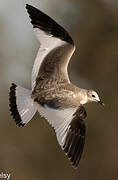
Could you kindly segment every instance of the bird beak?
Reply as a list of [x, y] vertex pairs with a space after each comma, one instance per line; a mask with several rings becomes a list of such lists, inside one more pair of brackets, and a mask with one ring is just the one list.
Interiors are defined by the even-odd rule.
[[101, 100], [97, 102], [99, 103], [99, 104], [103, 106], [105, 106], [105, 105]]

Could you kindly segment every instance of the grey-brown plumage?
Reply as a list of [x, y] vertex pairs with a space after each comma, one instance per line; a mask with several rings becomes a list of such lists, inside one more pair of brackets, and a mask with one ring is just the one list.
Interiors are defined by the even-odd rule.
[[75, 50], [75, 46], [72, 39], [65, 29], [58, 24], [52, 19], [47, 15], [35, 8], [30, 5], [25, 5], [28, 12], [35, 32], [40, 43], [40, 47], [33, 67], [32, 74], [32, 89], [31, 91], [16, 85], [17, 84], [12, 84], [9, 95], [10, 107], [11, 114], [16, 122], [19, 126], [23, 126], [29, 122], [32, 118], [38, 109], [41, 116], [45, 118], [51, 124], [54, 129], [56, 133], [57, 139], [61, 147], [64, 151], [72, 163], [73, 167], [77, 168], [83, 151], [85, 140], [85, 132], [86, 130], [84, 120], [87, 116], [86, 111], [83, 105], [89, 102], [98, 102], [103, 105], [95, 91], [91, 90], [82, 89], [73, 85], [70, 81], [68, 76], [67, 69], [70, 59]]

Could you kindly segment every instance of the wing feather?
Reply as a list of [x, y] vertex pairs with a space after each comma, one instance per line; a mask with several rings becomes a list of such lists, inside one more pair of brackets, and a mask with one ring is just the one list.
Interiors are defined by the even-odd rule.
[[79, 108], [75, 108], [59, 109], [54, 109], [50, 108], [46, 105], [47, 106], [39, 106], [38, 104], [38, 110], [41, 116], [46, 118], [45, 119], [51, 124], [54, 129], [55, 130], [58, 142], [63, 150], [64, 150], [66, 154], [72, 163], [73, 167], [77, 168], [83, 151], [85, 140], [85, 125], [83, 120], [86, 116], [86, 112], [84, 108], [80, 106]]
[[75, 49], [73, 41], [69, 34], [65, 31], [63, 27], [62, 27], [58, 24], [51, 18], [47, 15], [36, 8], [32, 6], [27, 4], [26, 7], [27, 10], [31, 19], [32, 24], [37, 37], [40, 43], [40, 47], [35, 61], [34, 64], [32, 72], [32, 88], [33, 90], [36, 84], [36, 79], [45, 78], [49, 77], [50, 76], [55, 75], [56, 71], [58, 75], [61, 74], [67, 79], [69, 80], [67, 72], [67, 66], [70, 59]]
[[74, 43], [72, 39], [66, 30], [61, 26], [57, 23], [51, 18], [49, 16], [38, 9], [30, 5], [26, 4], [26, 8], [29, 14], [30, 19], [31, 17], [31, 22], [33, 26], [33, 28], [37, 28], [46, 32], [46, 33], [58, 38], [69, 43], [74, 45]]
[[66, 42], [61, 41], [61, 40], [54, 37], [52, 37], [48, 35], [43, 31], [42, 30], [38, 31], [40, 30], [36, 28], [34, 30], [36, 33], [36, 35], [40, 41], [40, 47], [38, 51], [38, 53], [35, 60], [32, 71], [32, 80], [31, 78], [32, 84], [32, 89], [34, 89], [36, 83], [36, 79], [38, 75], [39, 71], [40, 68], [42, 63], [45, 58], [49, 53], [50, 52], [56, 47], [63, 45]]

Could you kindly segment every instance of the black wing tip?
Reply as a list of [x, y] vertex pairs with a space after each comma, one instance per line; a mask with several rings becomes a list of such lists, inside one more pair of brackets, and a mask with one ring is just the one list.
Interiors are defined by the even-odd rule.
[[18, 127], [22, 127], [26, 124], [22, 123], [22, 120], [19, 113], [17, 108], [16, 97], [16, 91], [15, 93], [17, 85], [14, 83], [12, 83], [10, 88], [9, 97], [9, 107], [10, 113], [16, 123], [16, 125], [20, 126]]
[[31, 20], [31, 24], [33, 25], [33, 28], [38, 28], [48, 33], [53, 35], [53, 36], [58, 38], [69, 43], [74, 46], [74, 43], [72, 39], [66, 30], [62, 27], [55, 21], [50, 17], [46, 14], [39, 10], [39, 9], [32, 6], [28, 4], [26, 4], [26, 8], [28, 13]]
[[63, 149], [71, 162], [71, 163], [75, 170], [76, 169], [77, 169], [83, 152], [85, 141], [85, 132], [86, 130], [85, 125], [83, 119], [87, 118], [86, 117], [86, 112], [84, 108], [80, 107], [76, 112], [74, 115], [74, 117], [70, 124], [70, 127], [67, 134], [63, 148]]
[[36, 9], [39, 10], [33, 6], [29, 4], [25, 4], [27, 5], [25, 6], [27, 10], [33, 9], [31, 10], [35, 9], [36, 11]]
[[34, 6], [31, 5], [26, 3], [26, 7], [25, 5], [26, 9], [30, 9], [29, 8]]
[[68, 143], [65, 142], [65, 146], [64, 144], [63, 149], [66, 154], [71, 162], [72, 167], [75, 169], [77, 169], [80, 161], [81, 159], [81, 157], [83, 150], [85, 138], [83, 136], [79, 135], [79, 132], [78, 134], [74, 132], [71, 132], [71, 136], [70, 134], [69, 139], [67, 139]]
[[30, 5], [28, 4], [27, 4], [25, 6], [27, 10]]

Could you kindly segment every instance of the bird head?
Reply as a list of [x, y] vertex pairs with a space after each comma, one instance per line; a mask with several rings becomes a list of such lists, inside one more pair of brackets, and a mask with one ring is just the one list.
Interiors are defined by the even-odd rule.
[[100, 99], [98, 95], [95, 91], [91, 90], [88, 90], [87, 94], [88, 98], [88, 102], [96, 102], [103, 106], [105, 106], [105, 105]]

